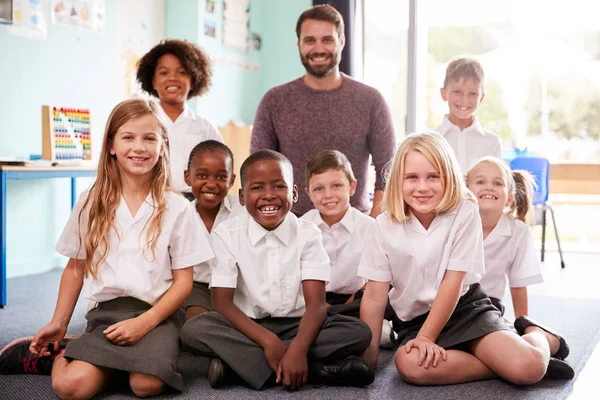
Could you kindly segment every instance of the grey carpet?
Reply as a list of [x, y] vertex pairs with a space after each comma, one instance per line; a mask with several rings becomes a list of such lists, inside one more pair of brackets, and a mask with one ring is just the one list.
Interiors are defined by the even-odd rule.
[[[185, 391], [181, 394], [172, 394], [155, 397], [159, 399], [243, 399], [247, 398], [270, 399], [275, 397], [283, 399], [352, 399], [369, 397], [375, 399], [441, 399], [445, 400], [460, 399], [509, 399], [565, 399], [572, 389], [573, 382], [544, 381], [531, 387], [519, 387], [500, 380], [495, 380], [440, 387], [417, 387], [402, 383], [395, 370], [392, 351], [381, 351], [376, 380], [372, 386], [365, 389], [322, 387], [306, 387], [294, 393], [289, 393], [279, 387], [257, 392], [244, 387], [232, 387], [216, 390], [210, 389], [206, 380], [207, 360], [183, 352], [181, 360], [181, 369], [184, 376]], [[39, 275], [10, 279], [8, 283], [8, 306], [0, 311], [0, 348], [15, 338], [34, 334], [50, 320], [54, 309], [60, 278], [60, 269]], [[600, 337], [600, 319], [589, 317], [600, 315], [600, 300], [556, 298], [536, 296], [531, 299], [530, 311], [533, 316], [558, 330], [567, 338], [572, 352], [567, 360], [579, 374]], [[27, 375], [13, 376], [0, 376], [0, 399], [54, 399], [49, 377]], [[85, 303], [79, 301], [70, 326], [70, 333], [81, 333], [84, 326]], [[124, 399], [135, 397], [125, 392], [98, 395], [97, 399]]]

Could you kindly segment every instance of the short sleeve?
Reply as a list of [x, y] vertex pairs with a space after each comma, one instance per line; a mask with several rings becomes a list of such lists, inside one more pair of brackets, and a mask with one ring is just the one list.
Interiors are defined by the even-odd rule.
[[175, 224], [169, 240], [169, 254], [171, 258], [171, 269], [177, 269], [186, 268], [212, 259], [214, 256], [209, 240], [202, 228], [193, 208], [190, 203], [186, 205], [179, 215]]
[[462, 271], [482, 276], [485, 272], [484, 265], [483, 235], [482, 230], [482, 225], [477, 206], [472, 202], [464, 199], [462, 205], [458, 211], [457, 220], [453, 223], [459, 224], [455, 235], [450, 244], [451, 246], [449, 260], [447, 270]]
[[322, 242], [322, 235], [319, 229], [315, 226], [311, 226], [310, 238], [303, 247], [300, 260], [300, 264], [302, 273], [301, 278], [303, 280], [318, 280], [328, 282], [330, 281], [330, 260]]
[[212, 245], [216, 260], [216, 262], [212, 264], [211, 271], [211, 287], [237, 288], [238, 269], [237, 262], [227, 247], [227, 238], [229, 235], [218, 227], [212, 232]]
[[57, 252], [66, 257], [76, 259], [86, 259], [85, 243], [85, 239], [87, 232], [88, 210], [81, 215], [81, 222], [79, 218], [82, 209], [88, 196], [88, 191], [82, 193], [78, 201], [73, 209], [70, 217], [57, 243], [56, 248]]
[[388, 282], [392, 281], [392, 271], [388, 256], [384, 249], [385, 237], [381, 224], [385, 215], [380, 215], [376, 220], [375, 225], [371, 228], [366, 241], [364, 251], [359, 264], [357, 275], [366, 279], [381, 282]]
[[523, 287], [544, 282], [540, 265], [534, 249], [533, 239], [531, 234], [526, 226], [521, 226], [524, 230], [520, 238], [512, 242], [516, 245], [514, 258], [508, 270], [508, 278], [510, 287]]
[[218, 141], [222, 143], [223, 141], [222, 135], [220, 133], [217, 127], [212, 123], [208, 121], [207, 122], [207, 130], [208, 136], [207, 140], [213, 140]]

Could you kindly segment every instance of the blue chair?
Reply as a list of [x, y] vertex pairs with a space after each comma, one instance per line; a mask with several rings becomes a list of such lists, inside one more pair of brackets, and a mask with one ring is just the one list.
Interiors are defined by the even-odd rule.
[[528, 157], [517, 157], [510, 161], [510, 167], [514, 170], [525, 170], [531, 173], [535, 178], [537, 186], [533, 198], [533, 205], [541, 211], [542, 238], [541, 249], [541, 261], [544, 261], [546, 231], [546, 211], [549, 210], [551, 215], [557, 242], [561, 263], [561, 268], [565, 268], [562, 251], [560, 244], [555, 218], [554, 212], [551, 204], [548, 200], [549, 194], [549, 186], [550, 164], [546, 158]]

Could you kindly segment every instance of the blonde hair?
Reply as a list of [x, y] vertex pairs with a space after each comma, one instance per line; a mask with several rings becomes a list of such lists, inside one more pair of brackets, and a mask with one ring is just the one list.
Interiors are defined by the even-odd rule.
[[409, 135], [401, 144], [395, 154], [384, 194], [382, 209], [393, 222], [405, 222], [410, 220], [410, 208], [404, 199], [402, 190], [405, 171], [405, 161], [407, 154], [414, 151], [423, 155], [439, 173], [444, 189], [444, 194], [440, 203], [435, 209], [436, 214], [442, 214], [454, 211], [464, 198], [475, 202], [476, 200], [473, 194], [467, 189], [459, 170], [458, 164], [452, 150], [444, 138], [434, 131]]
[[151, 101], [140, 99], [132, 99], [121, 102], [114, 108], [109, 117], [107, 123], [97, 170], [97, 177], [91, 188], [78, 217], [78, 224], [81, 230], [82, 216], [88, 216], [86, 234], [84, 241], [85, 250], [84, 277], [92, 276], [96, 280], [99, 266], [106, 258], [110, 249], [109, 239], [110, 229], [116, 229], [114, 222], [117, 208], [121, 200], [122, 191], [121, 174], [115, 155], [109, 153], [117, 131], [128, 121], [149, 115], [154, 117], [159, 127], [159, 133], [161, 140], [162, 153], [153, 169], [153, 173], [150, 192], [154, 203], [154, 209], [150, 218], [147, 223], [145, 249], [149, 247], [154, 258], [155, 248], [162, 229], [162, 217], [166, 208], [165, 192], [171, 189], [171, 181], [169, 155], [169, 144], [164, 113], [159, 105]]
[[446, 73], [443, 87], [447, 88], [449, 82], [452, 81], [461, 79], [474, 79], [479, 85], [482, 91], [484, 91], [484, 73], [483, 68], [479, 61], [474, 58], [468, 57], [458, 57], [451, 60], [446, 69]]
[[536, 184], [534, 178], [528, 171], [522, 170], [511, 170], [507, 164], [497, 157], [487, 156], [479, 160], [469, 171], [467, 175], [467, 182], [468, 182], [475, 168], [483, 163], [487, 163], [496, 166], [501, 173], [506, 183], [509, 195], [512, 200], [509, 205], [505, 208], [504, 212], [513, 217], [526, 223], [531, 223], [533, 220], [533, 195]]

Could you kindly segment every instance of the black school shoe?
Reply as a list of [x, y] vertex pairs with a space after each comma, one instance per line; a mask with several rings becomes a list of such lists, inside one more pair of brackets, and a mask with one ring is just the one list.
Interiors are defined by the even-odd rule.
[[318, 372], [312, 376], [311, 383], [322, 384], [330, 386], [342, 386], [363, 387], [371, 384], [374, 380], [374, 372], [368, 363], [360, 357], [354, 356], [350, 356], [338, 363], [322, 365]]
[[551, 356], [559, 360], [564, 360], [569, 354], [569, 347], [564, 338], [559, 334], [555, 331], [542, 325], [534, 320], [527, 316], [521, 316], [516, 318], [514, 322], [514, 326], [519, 335], [524, 336], [526, 327], [535, 326], [557, 337], [559, 341], [559, 350]]
[[60, 342], [59, 347], [55, 352], [52, 344], [49, 346], [50, 356], [40, 357], [35, 357], [28, 349], [34, 337], [24, 337], [16, 340], [8, 344], [0, 353], [0, 374], [6, 375], [11, 374], [29, 374], [50, 375], [52, 370], [53, 361], [62, 349], [64, 349], [69, 339], [67, 337]]
[[572, 367], [564, 361], [551, 357], [548, 366], [544, 379], [559, 380], [569, 380], [574, 379], [575, 373]]
[[225, 363], [221, 359], [217, 358], [212, 358], [209, 365], [208, 374], [208, 378], [210, 387], [214, 389], [230, 384], [236, 383], [242, 381], [240, 377]]

